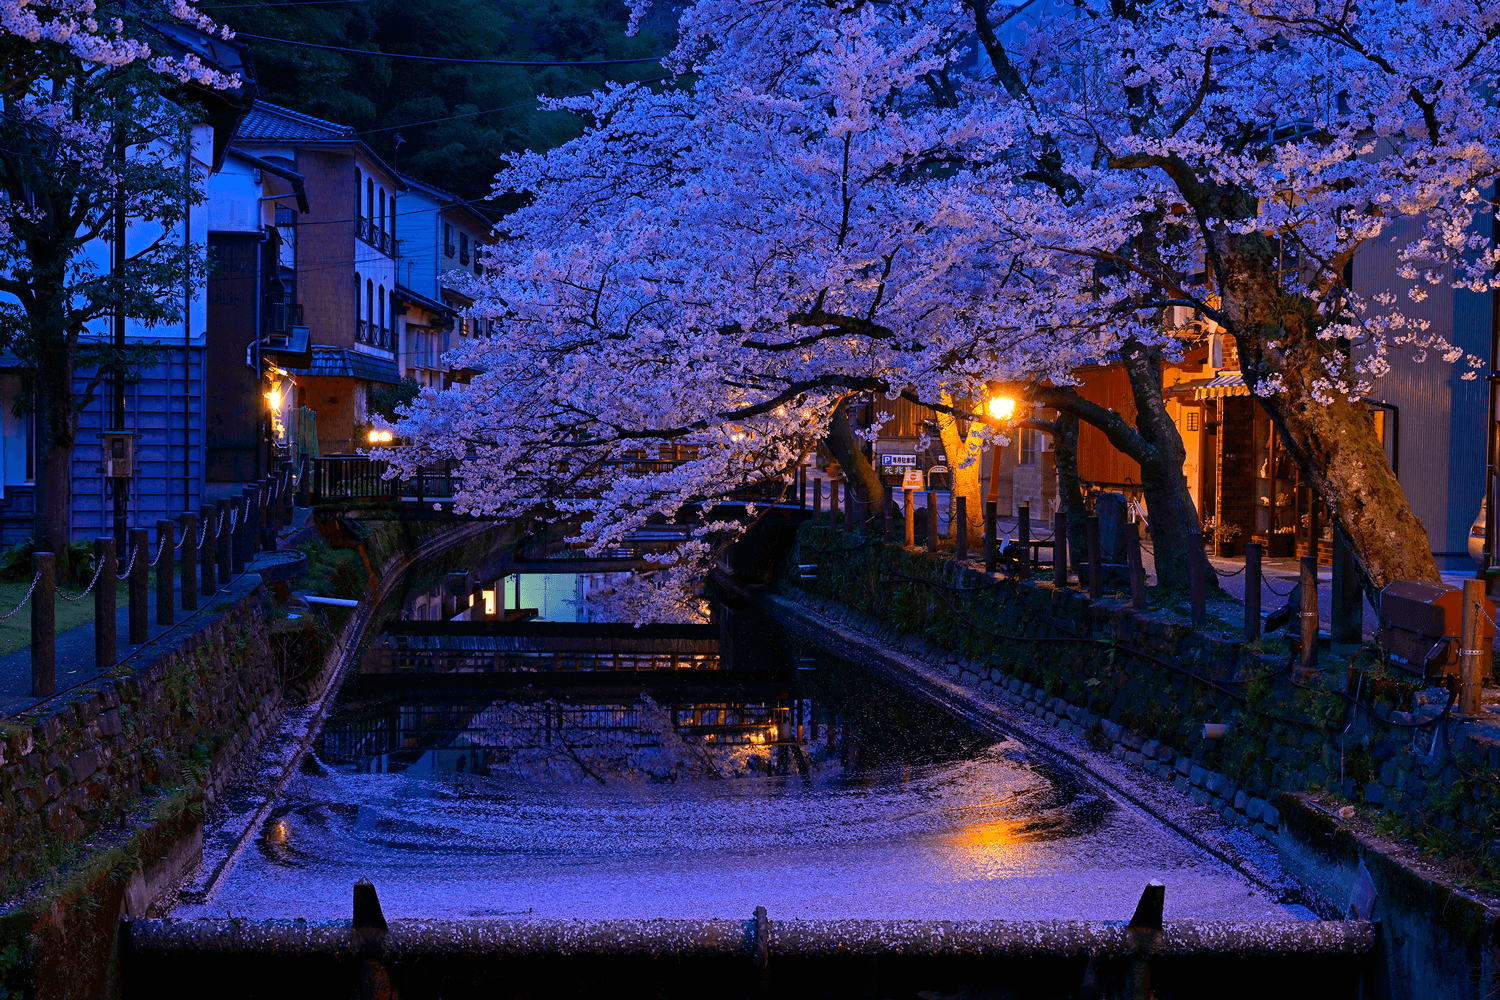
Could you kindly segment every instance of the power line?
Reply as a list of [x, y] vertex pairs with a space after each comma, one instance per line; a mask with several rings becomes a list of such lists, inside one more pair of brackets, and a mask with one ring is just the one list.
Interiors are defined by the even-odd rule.
[[368, 0], [285, 0], [285, 2], [198, 5], [197, 10], [209, 10], [261, 8], [319, 5], [345, 3], [357, 3], [368, 2]]
[[[355, 134], [364, 135], [415, 127], [458, 119], [477, 116], [525, 107], [534, 104], [539, 98], [534, 98], [530, 101], [488, 109], [458, 114], [427, 120], [364, 130], [357, 130]], [[625, 82], [636, 83], [652, 82], [670, 78], [664, 75], [644, 78]], [[565, 96], [582, 96], [588, 92], [582, 94], [564, 95]]]
[[633, 58], [544, 61], [478, 59], [394, 53], [315, 43], [302, 42], [238, 32], [236, 38], [245, 38], [297, 47], [340, 52], [393, 59], [476, 65], [558, 67], [644, 63], [660, 63], [662, 56]]

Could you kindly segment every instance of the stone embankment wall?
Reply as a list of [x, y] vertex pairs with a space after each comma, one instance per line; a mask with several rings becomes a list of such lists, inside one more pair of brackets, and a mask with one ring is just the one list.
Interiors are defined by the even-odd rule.
[[[1492, 877], [1500, 864], [1500, 743], [1491, 727], [1455, 720], [1445, 714], [1448, 695], [1389, 669], [1351, 670], [1346, 662], [1325, 659], [1319, 673], [1303, 674], [1285, 654], [1272, 655], [1233, 637], [1208, 634], [1160, 612], [1133, 610], [1120, 598], [1091, 603], [1086, 593], [1034, 581], [1000, 580], [952, 561], [806, 524], [781, 571], [781, 580], [884, 624], [890, 644], [925, 643], [954, 652], [947, 667], [952, 677], [1062, 726], [1163, 777], [1230, 822], [1269, 837], [1282, 823], [1275, 801], [1282, 792], [1325, 791], [1401, 820], [1424, 846], [1465, 858]], [[1224, 738], [1204, 739], [1203, 724], [1225, 724]]]

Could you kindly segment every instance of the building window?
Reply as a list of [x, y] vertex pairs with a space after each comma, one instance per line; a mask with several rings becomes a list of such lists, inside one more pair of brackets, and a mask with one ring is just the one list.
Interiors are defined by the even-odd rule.
[[356, 166], [355, 202], [356, 214], [357, 220], [362, 218], [364, 214], [362, 210], [362, 199], [363, 177], [362, 173]]
[[372, 178], [366, 180], [366, 217], [373, 219], [375, 206], [374, 183]]
[[378, 339], [378, 344], [383, 347], [386, 343], [387, 335], [385, 297], [385, 291], [382, 284], [378, 291], [378, 312], [380, 327]]
[[1032, 466], [1037, 464], [1040, 450], [1040, 432], [1030, 429], [1022, 428], [1019, 433], [1019, 445], [1020, 451], [1019, 464], [1025, 466]]
[[1200, 428], [1200, 422], [1199, 411], [1195, 409], [1188, 409], [1185, 414], [1185, 429], [1189, 432], [1197, 432]]
[[459, 237], [459, 260], [461, 265], [467, 265], [469, 261], [468, 234], [460, 232]]
[[451, 225], [445, 223], [443, 227], [444, 241], [444, 255], [451, 258], [455, 253], [455, 249], [453, 245], [453, 234]]
[[379, 219], [380, 229], [383, 233], [387, 231], [386, 195], [383, 189], [380, 189], [378, 198], [379, 210]]
[[358, 339], [366, 343], [371, 339], [370, 330], [374, 316], [374, 289], [373, 280], [366, 280], [365, 317], [360, 328]]

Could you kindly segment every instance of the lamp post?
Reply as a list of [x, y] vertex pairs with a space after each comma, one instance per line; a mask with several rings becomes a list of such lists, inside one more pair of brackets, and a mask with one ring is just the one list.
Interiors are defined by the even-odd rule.
[[[998, 482], [1000, 470], [1000, 446], [997, 442], [991, 446], [992, 459], [989, 491], [984, 511], [984, 530], [985, 534], [984, 555], [986, 573], [995, 573], [998, 550]], [[988, 403], [989, 416], [1003, 427], [1012, 419], [1016, 405], [1016, 399], [999, 394]]]

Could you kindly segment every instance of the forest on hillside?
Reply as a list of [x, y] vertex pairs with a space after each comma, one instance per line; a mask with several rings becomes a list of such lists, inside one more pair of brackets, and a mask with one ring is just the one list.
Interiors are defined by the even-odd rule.
[[[415, 61], [291, 46], [247, 37], [263, 100], [354, 127], [367, 144], [401, 171], [469, 199], [487, 198], [495, 171], [507, 152], [548, 149], [578, 135], [582, 126], [574, 115], [539, 109], [536, 98], [583, 94], [612, 81], [642, 81], [666, 76], [656, 62], [587, 66], [522, 67]], [[461, 59], [582, 60], [660, 56], [674, 43], [675, 15], [668, 4], [652, 9], [635, 37], [626, 36], [627, 8], [619, 0], [329, 0], [237, 2], [200, 5], [202, 12], [240, 33], [359, 50]]]

